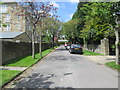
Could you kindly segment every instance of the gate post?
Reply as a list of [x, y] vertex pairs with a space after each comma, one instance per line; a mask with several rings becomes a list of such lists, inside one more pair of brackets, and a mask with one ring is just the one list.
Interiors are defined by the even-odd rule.
[[102, 51], [104, 55], [109, 55], [109, 40], [107, 38], [104, 38], [102, 41], [101, 39]]

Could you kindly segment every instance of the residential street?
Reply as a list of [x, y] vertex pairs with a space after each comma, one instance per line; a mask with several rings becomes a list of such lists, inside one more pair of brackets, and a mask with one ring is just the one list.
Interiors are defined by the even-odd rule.
[[8, 85], [5, 87], [8, 88], [14, 87], [19, 88], [58, 88], [118, 88], [118, 72], [107, 67], [103, 65], [98, 64], [95, 62], [89, 60], [87, 59], [90, 59], [85, 56], [78, 54], [70, 54], [68, 50], [65, 50], [64, 46], [62, 46], [58, 48], [53, 52], [51, 53], [46, 57], [42, 59], [43, 60], [37, 63], [37, 64], [30, 68], [19, 77]]

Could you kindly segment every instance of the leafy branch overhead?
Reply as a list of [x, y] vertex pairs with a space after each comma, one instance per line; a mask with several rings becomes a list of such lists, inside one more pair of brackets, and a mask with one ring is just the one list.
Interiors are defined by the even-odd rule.
[[42, 35], [41, 33], [42, 32], [41, 29], [38, 28], [41, 27], [43, 23], [42, 20], [44, 20], [44, 19], [49, 17], [50, 18], [55, 17], [59, 17], [55, 14], [57, 13], [57, 8], [54, 7], [54, 4], [52, 4], [48, 2], [49, 3], [39, 2], [34, 2], [34, 0], [30, 1], [32, 2], [27, 1], [29, 2], [19, 2], [17, 5], [17, 11], [16, 13], [15, 11], [16, 15], [21, 16], [23, 16], [32, 27], [31, 29], [32, 37], [32, 57], [35, 58], [35, 45], [37, 33], [39, 33], [40, 31], [40, 34], [38, 34], [39, 36], [39, 41], [38, 39], [40, 46], [39, 44], [40, 49], [39, 47], [40, 50], [39, 51], [41, 54], [41, 35]]

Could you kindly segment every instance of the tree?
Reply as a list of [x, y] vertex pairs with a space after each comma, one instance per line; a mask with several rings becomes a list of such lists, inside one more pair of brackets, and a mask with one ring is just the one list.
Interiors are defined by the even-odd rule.
[[[80, 28], [81, 36], [84, 40], [84, 43], [93, 42], [91, 43], [96, 43], [100, 41], [102, 39], [106, 37], [112, 37], [116, 36], [116, 64], [120, 64], [119, 53], [119, 45], [120, 31], [118, 23], [119, 16], [118, 18], [115, 14], [115, 18], [113, 15], [113, 12], [119, 12], [120, 8], [119, 5], [120, 7], [120, 2], [88, 2], [90, 3], [80, 4], [79, 2], [77, 12], [75, 14], [73, 18], [78, 18], [79, 23], [82, 23], [82, 28]], [[80, 12], [84, 14], [84, 16], [81, 14], [80, 14]], [[80, 18], [79, 14], [82, 16]], [[77, 25], [81, 26], [80, 24]], [[112, 26], [113, 28], [110, 27]], [[115, 31], [115, 35], [114, 33]]]
[[54, 39], [57, 35], [57, 38], [62, 26], [62, 22], [60, 22], [57, 18], [58, 16], [55, 17], [53, 17], [49, 18], [51, 17], [46, 18], [45, 22], [46, 26], [46, 30], [45, 30], [44, 34], [47, 34], [46, 39], [50, 40], [51, 42], [52, 40], [52, 47], [54, 47], [54, 41], [55, 43]]
[[80, 30], [79, 32], [77, 28], [78, 22], [78, 20], [76, 19], [74, 19], [69, 21], [65, 23], [64, 23], [63, 27], [62, 31], [63, 29], [63, 34], [65, 35], [66, 39], [67, 39], [72, 43], [80, 42], [79, 41], [80, 35], [79, 37], [80, 33]]
[[21, 13], [18, 12], [17, 14], [25, 16], [25, 19], [33, 26], [32, 33], [32, 57], [35, 58], [35, 43], [36, 29], [38, 24], [43, 18], [44, 16], [44, 18], [48, 16], [50, 16], [50, 14], [48, 14], [52, 11], [55, 11], [57, 9], [53, 7], [53, 4], [48, 3], [36, 2], [32, 1], [34, 2], [30, 1], [31, 2], [27, 1], [29, 2], [21, 2], [20, 1], [19, 6], [21, 10]]
[[[115, 16], [115, 20], [114, 19], [113, 21], [113, 25], [112, 25], [115, 32], [116, 40], [115, 44], [116, 46], [116, 64], [119, 65], [120, 65], [120, 54], [119, 56], [120, 52], [119, 50], [120, 48], [120, 44], [119, 46], [120, 40], [120, 34], [119, 36], [120, 30], [120, 23], [117, 21], [120, 21], [120, 16], [119, 11], [120, 13], [119, 9], [120, 11], [120, 2], [115, 3], [111, 4], [113, 5], [112, 10], [114, 14], [112, 15]], [[115, 25], [114, 22], [114, 20], [115, 21]], [[117, 14], [118, 12], [118, 16]]]
[[[95, 3], [91, 3], [89, 6], [88, 4], [84, 5], [86, 7], [80, 8], [85, 12], [86, 12], [84, 29], [80, 32], [82, 32], [81, 34], [85, 39], [84, 35], [88, 36], [86, 38], [87, 41], [92, 40], [94, 41], [92, 42], [97, 42], [104, 38], [109, 36], [111, 34], [109, 34], [112, 30], [111, 31], [110, 21], [110, 17], [111, 17], [109, 9], [110, 9], [110, 3], [102, 2], [98, 2], [100, 3], [93, 2]], [[87, 13], [86, 11], [87, 8]]]

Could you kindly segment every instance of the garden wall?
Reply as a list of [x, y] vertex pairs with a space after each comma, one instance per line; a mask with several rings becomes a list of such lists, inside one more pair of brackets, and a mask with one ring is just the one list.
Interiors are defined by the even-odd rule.
[[[0, 58], [1, 56], [3, 57], [1, 58], [0, 59], [0, 63], [1, 61], [2, 63], [3, 64], [10, 61], [11, 60], [13, 60], [17, 58], [23, 57], [29, 55], [31, 55], [32, 51], [31, 53], [32, 49], [31, 51], [31, 45], [33, 44], [29, 43], [22, 42], [18, 43], [16, 42], [2, 41], [2, 45], [1, 43], [2, 49], [2, 54], [0, 54], [1, 55]], [[50, 46], [50, 45], [46, 43], [42, 43], [42, 50], [45, 50], [49, 48]], [[38, 53], [39, 51], [39, 44], [35, 44], [35, 52]]]
[[84, 45], [84, 49], [87, 50], [89, 50], [93, 52], [100, 53], [105, 55], [109, 55], [109, 40], [105, 38], [106, 39], [101, 40], [101, 44], [97, 45], [99, 44], [88, 44]]

